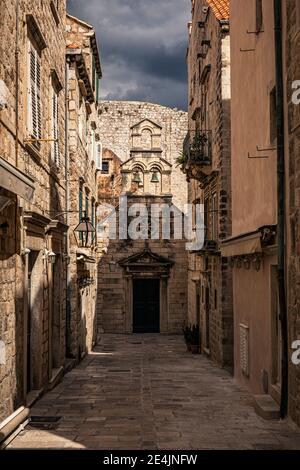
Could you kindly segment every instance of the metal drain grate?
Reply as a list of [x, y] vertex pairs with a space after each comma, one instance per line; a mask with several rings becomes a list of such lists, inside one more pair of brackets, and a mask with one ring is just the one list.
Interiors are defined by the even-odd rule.
[[35, 427], [33, 428], [52, 430], [56, 429], [61, 419], [61, 416], [31, 416], [29, 424], [30, 427]]

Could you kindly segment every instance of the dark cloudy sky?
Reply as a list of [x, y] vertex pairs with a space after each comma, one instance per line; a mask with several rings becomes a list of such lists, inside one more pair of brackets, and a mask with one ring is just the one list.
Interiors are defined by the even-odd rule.
[[187, 105], [187, 78], [185, 58], [187, 45], [187, 25], [190, 15], [190, 0], [68, 0], [68, 10], [70, 14], [77, 16], [95, 26], [101, 51], [103, 74], [101, 99], [112, 99], [148, 101], [186, 110]]

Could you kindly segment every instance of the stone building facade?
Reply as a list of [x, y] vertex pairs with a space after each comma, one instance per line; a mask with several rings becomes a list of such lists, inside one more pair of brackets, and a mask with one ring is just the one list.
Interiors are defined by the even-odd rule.
[[[287, 250], [287, 296], [289, 335], [289, 347], [300, 338], [300, 169], [299, 151], [300, 135], [299, 131], [300, 117], [300, 109], [299, 104], [295, 104], [292, 99], [294, 91], [293, 82], [300, 79], [300, 59], [299, 52], [300, 30], [300, 2], [294, 1], [283, 1], [283, 41], [285, 65], [286, 113], [285, 117], [286, 183], [286, 195], [287, 207], [286, 220], [287, 238], [286, 242]], [[289, 412], [292, 419], [300, 426], [300, 366], [295, 364], [290, 360], [289, 365]], [[294, 350], [290, 350], [289, 360], [292, 356]]]
[[227, 258], [220, 255], [220, 243], [231, 234], [231, 154], [230, 131], [230, 49], [229, 26], [229, 2], [194, 0], [192, 4], [192, 20], [189, 24], [189, 47], [187, 56], [189, 88], [189, 131], [184, 144], [182, 162], [182, 169], [189, 183], [189, 202], [195, 205], [202, 204], [204, 208], [205, 241], [203, 247], [189, 255], [188, 308], [190, 322], [200, 325], [202, 351], [211, 357], [213, 361], [230, 370], [233, 366], [233, 320], [232, 297], [232, 271]]
[[[119, 196], [126, 196], [129, 216], [125, 226], [125, 232], [140, 210], [130, 213], [134, 204], [144, 204], [150, 213], [151, 206], [164, 204], [168, 207], [175, 205], [182, 221], [182, 210], [187, 201], [187, 184], [176, 164], [187, 129], [187, 118], [186, 113], [150, 103], [109, 101], [100, 103], [99, 110], [98, 128], [103, 149], [102, 173], [97, 177], [102, 206], [98, 216], [98, 226], [107, 231], [111, 228], [114, 220], [113, 209], [116, 208], [115, 222], [118, 229], [121, 211]], [[98, 332], [123, 333], [142, 332], [181, 333], [186, 316], [187, 300], [187, 255], [185, 241], [169, 237], [163, 240], [161, 232], [156, 238], [147, 239], [152, 228], [148, 219], [138, 240], [117, 235], [115, 239], [105, 238], [99, 245], [103, 255], [99, 264], [98, 293]], [[106, 210], [105, 203], [112, 207]]]
[[29, 415], [28, 407], [46, 390], [53, 388], [67, 370], [92, 348], [96, 337], [96, 319], [95, 315], [97, 280], [96, 233], [91, 233], [91, 246], [86, 246], [84, 233], [75, 237], [75, 230], [83, 217], [85, 228], [88, 223], [95, 225], [97, 198], [97, 170], [101, 165], [101, 147], [98, 143], [96, 128], [99, 81], [102, 75], [98, 48], [94, 28], [79, 20], [66, 15], [66, 1], [10, 0], [0, 3], [1, 13], [0, 76], [0, 344], [0, 421], [5, 420], [5, 426], [1, 426], [0, 442]]
[[275, 64], [274, 17], [274, 2], [270, 0], [259, 2], [231, 0], [231, 16], [230, 20], [231, 46], [232, 95], [231, 100], [232, 124], [232, 236], [223, 241], [222, 254], [228, 256], [233, 267], [233, 286], [235, 333], [235, 377], [253, 393], [257, 411], [263, 412], [265, 404], [278, 415], [281, 398], [282, 368], [281, 326], [279, 305], [278, 272], [278, 248], [277, 225], [278, 221], [277, 176], [277, 127], [276, 118], [277, 98]]
[[67, 15], [67, 66], [68, 88], [68, 139], [69, 165], [67, 173], [69, 181], [68, 220], [70, 227], [70, 243], [69, 250], [70, 260], [68, 276], [68, 328], [67, 333], [69, 354], [73, 357], [80, 359], [86, 352], [90, 352], [96, 340], [96, 303], [97, 281], [97, 240], [95, 233], [92, 240], [86, 246], [84, 237], [80, 239], [80, 234], [75, 237], [74, 231], [83, 218], [87, 216], [94, 227], [96, 222], [97, 196], [97, 174], [101, 164], [101, 147], [96, 127], [99, 91], [99, 82], [102, 76], [100, 60], [95, 31], [93, 27], [74, 17]]
[[65, 1], [38, 2], [34, 0], [6, 0], [0, 2], [1, 15], [0, 50], [0, 243], [0, 339], [2, 347], [0, 371], [0, 420], [6, 418], [22, 405], [28, 405], [44, 389], [53, 386], [62, 373], [65, 361], [66, 274], [65, 263], [67, 226], [64, 215], [59, 215], [66, 207], [64, 122], [65, 112]]

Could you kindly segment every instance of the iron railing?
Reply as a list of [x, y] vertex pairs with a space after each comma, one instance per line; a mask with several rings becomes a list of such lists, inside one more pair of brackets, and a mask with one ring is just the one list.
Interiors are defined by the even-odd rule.
[[192, 164], [203, 165], [211, 165], [212, 159], [212, 131], [189, 131], [184, 141], [183, 147], [183, 151], [186, 156], [188, 162]]

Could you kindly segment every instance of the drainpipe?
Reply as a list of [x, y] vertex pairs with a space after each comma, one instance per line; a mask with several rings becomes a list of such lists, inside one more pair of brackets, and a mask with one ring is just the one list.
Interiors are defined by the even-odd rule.
[[287, 415], [288, 407], [288, 327], [286, 297], [285, 272], [285, 156], [284, 115], [284, 97], [283, 74], [282, 27], [282, 5], [281, 0], [274, 0], [275, 43], [276, 86], [277, 112], [277, 169], [278, 191], [278, 274], [278, 279], [279, 301], [282, 342], [282, 366], [280, 414], [282, 419]]
[[20, 6], [20, 0], [16, 0], [16, 25], [15, 48], [15, 78], [16, 82], [15, 87], [15, 163], [17, 169], [18, 167], [18, 151], [19, 129], [19, 28]]
[[[70, 173], [69, 150], [69, 57], [66, 58], [65, 73], [65, 169], [66, 199], [65, 203], [66, 219], [66, 223], [69, 228], [70, 221]], [[70, 259], [70, 229], [68, 229], [66, 236], [66, 249], [68, 260], [66, 270], [66, 353], [67, 357], [70, 357], [71, 347], [71, 266], [69, 261]]]

